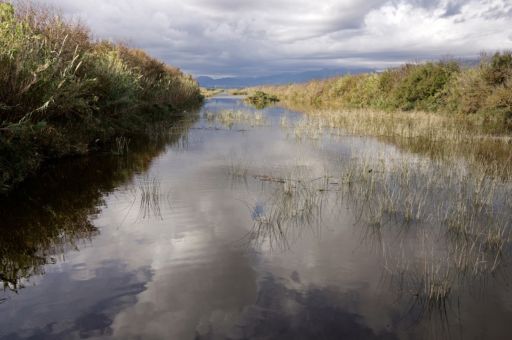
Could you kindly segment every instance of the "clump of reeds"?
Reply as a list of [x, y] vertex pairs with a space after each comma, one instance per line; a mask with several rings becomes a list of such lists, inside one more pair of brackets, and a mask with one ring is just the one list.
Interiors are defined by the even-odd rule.
[[277, 96], [266, 93], [262, 91], [256, 91], [254, 94], [247, 96], [245, 100], [252, 105], [254, 105], [256, 108], [261, 109], [274, 103], [279, 102], [279, 100]]
[[240, 110], [223, 110], [218, 112], [211, 112], [209, 111], [204, 113], [206, 120], [211, 123], [215, 122], [223, 125], [231, 129], [235, 124], [249, 125], [251, 127], [267, 125], [267, 120], [265, 115], [261, 112], [252, 112]]
[[253, 220], [253, 225], [247, 237], [252, 242], [262, 245], [267, 245], [272, 249], [280, 249], [289, 247], [290, 243], [301, 235], [306, 228], [315, 230], [319, 227], [322, 217], [322, 211], [325, 200], [326, 184], [326, 178], [313, 178], [309, 176], [299, 167], [282, 175], [254, 175], [254, 179], [262, 182], [271, 184], [273, 188], [270, 197], [251, 207]]
[[298, 236], [305, 227], [319, 227], [324, 206], [336, 203], [350, 207], [355, 214], [356, 224], [373, 230], [365, 234], [379, 236], [379, 242], [389, 242], [388, 246], [382, 246], [387, 272], [403, 286], [399, 288], [427, 308], [444, 307], [454, 292], [473, 280], [496, 272], [510, 253], [510, 241], [512, 206], [509, 196], [512, 191], [512, 180], [498, 175], [495, 167], [473, 169], [463, 160], [449, 162], [412, 156], [407, 154], [393, 157], [385, 156], [365, 155], [358, 152], [356, 157], [345, 157], [338, 163], [325, 171], [325, 175], [318, 177], [302, 172], [253, 176], [258, 180], [273, 186], [273, 193], [269, 200], [264, 200], [253, 209], [258, 214], [253, 214], [254, 224], [248, 238], [273, 247], [288, 247], [291, 241]]
[[161, 208], [161, 204], [162, 194], [161, 189], [160, 182], [155, 176], [154, 178], [144, 177], [138, 183], [136, 188], [139, 195], [139, 209], [138, 218], [143, 220], [149, 218], [154, 217], [162, 219]]
[[130, 139], [124, 136], [120, 136], [115, 138], [115, 141], [112, 149], [112, 153], [115, 155], [123, 155], [127, 153], [129, 149]]
[[480, 169], [480, 171], [503, 177], [512, 177], [512, 136], [490, 133], [478, 123], [478, 117], [463, 120], [458, 117], [422, 112], [392, 112], [365, 110], [315, 110], [310, 112], [301, 119], [284, 127], [289, 134], [300, 140], [309, 139], [318, 140], [324, 137], [335, 138], [341, 138], [348, 135], [353, 136], [358, 136], [362, 135], [375, 137], [384, 142], [395, 145], [404, 150], [422, 155], [426, 155], [435, 160], [440, 159], [450, 162], [455, 159], [464, 158], [471, 167]]

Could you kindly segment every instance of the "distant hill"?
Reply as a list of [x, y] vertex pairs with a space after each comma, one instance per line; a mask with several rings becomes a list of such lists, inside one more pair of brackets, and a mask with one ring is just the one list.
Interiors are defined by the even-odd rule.
[[350, 68], [348, 69], [326, 69], [313, 71], [309, 71], [297, 73], [285, 73], [267, 76], [255, 77], [240, 77], [214, 78], [206, 76], [200, 76], [196, 79], [202, 87], [211, 88], [239, 88], [263, 85], [274, 85], [301, 82], [305, 82], [314, 79], [322, 79], [345, 74], [356, 74], [376, 71], [375, 69], [367, 68]]

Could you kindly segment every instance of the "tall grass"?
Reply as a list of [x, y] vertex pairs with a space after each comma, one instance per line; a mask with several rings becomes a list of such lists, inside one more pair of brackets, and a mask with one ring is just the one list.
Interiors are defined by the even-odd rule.
[[512, 50], [482, 56], [479, 65], [471, 67], [464, 66], [454, 61], [443, 61], [418, 64], [407, 64], [399, 68], [389, 69], [381, 73], [342, 76], [324, 80], [315, 80], [305, 83], [280, 86], [268, 86], [251, 89], [251, 92], [262, 91], [277, 96], [286, 102], [320, 108], [360, 108], [388, 111], [422, 111], [466, 115], [477, 115], [495, 123], [496, 127], [509, 129], [512, 125]]
[[144, 51], [109, 42], [92, 40], [86, 26], [67, 20], [54, 11], [28, 4], [15, 6], [0, 0], [0, 186], [4, 191], [38, 168], [44, 160], [71, 154], [80, 154], [109, 143], [117, 137], [142, 132], [147, 122], [153, 122], [169, 117], [169, 113], [189, 108], [202, 100], [198, 85], [191, 77], [147, 55]]

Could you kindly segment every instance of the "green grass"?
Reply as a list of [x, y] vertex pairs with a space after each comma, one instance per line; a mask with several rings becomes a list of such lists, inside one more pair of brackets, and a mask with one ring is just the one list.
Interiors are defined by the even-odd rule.
[[261, 109], [265, 107], [274, 103], [278, 102], [279, 100], [277, 96], [266, 93], [262, 91], [256, 91], [255, 93], [251, 95], [246, 98], [246, 102], [247, 102], [253, 105], [257, 108]]
[[91, 40], [88, 30], [80, 24], [68, 21], [51, 11], [31, 5], [15, 6], [0, 0], [0, 191], [7, 191], [40, 168], [41, 164], [47, 160], [75, 154], [82, 154], [101, 148], [112, 149], [111, 144], [122, 137], [143, 133], [148, 124], [168, 119], [171, 113], [188, 109], [202, 101], [198, 85], [191, 77], [149, 56], [143, 51], [108, 42]]

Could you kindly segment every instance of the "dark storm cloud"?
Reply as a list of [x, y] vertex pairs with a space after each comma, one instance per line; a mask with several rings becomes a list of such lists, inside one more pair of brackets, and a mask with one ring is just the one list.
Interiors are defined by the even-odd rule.
[[316, 68], [332, 68], [344, 66], [366, 66], [383, 67], [407, 61], [441, 58], [447, 55], [469, 57], [478, 55], [481, 51], [512, 48], [512, 3], [508, 0], [373, 0], [325, 0], [321, 1], [291, 0], [267, 0], [253, 1], [231, 0], [145, 0], [40, 0], [45, 3], [61, 8], [65, 15], [82, 19], [97, 37], [124, 41], [147, 50], [163, 60], [198, 75], [245, 75], [268, 74], [285, 71], [298, 71]]

